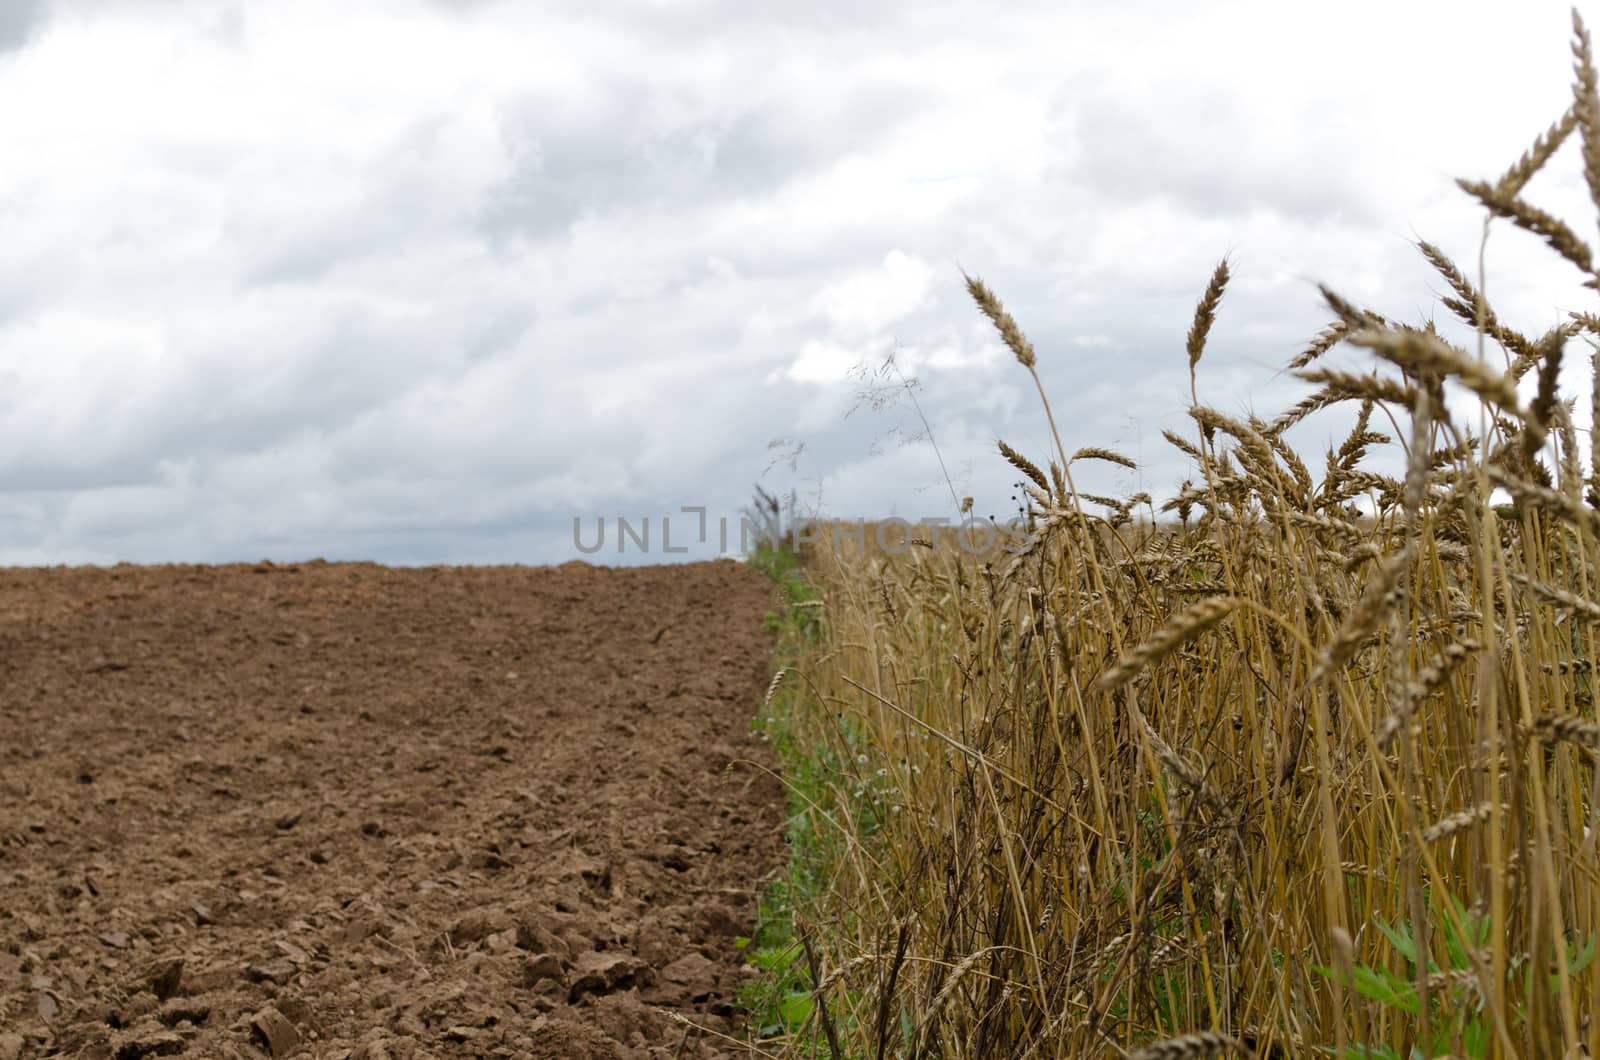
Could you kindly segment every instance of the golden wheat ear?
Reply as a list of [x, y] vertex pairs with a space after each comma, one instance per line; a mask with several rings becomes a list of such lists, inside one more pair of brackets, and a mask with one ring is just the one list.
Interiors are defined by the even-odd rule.
[[1186, 339], [1186, 350], [1191, 371], [1197, 366], [1201, 358], [1209, 332], [1215, 321], [1216, 313], [1230, 277], [1229, 262], [1224, 258], [1215, 268], [1203, 296], [1197, 305], [1192, 324]]
[[1035, 351], [1015, 320], [1005, 308], [998, 297], [979, 279], [963, 273], [969, 293], [985, 316], [989, 318], [1008, 347], [1023, 366], [1032, 369], [1036, 363]]
[[1578, 111], [1575, 105], [1568, 108], [1562, 116], [1536, 138], [1534, 142], [1500, 179], [1495, 186], [1497, 193], [1509, 197], [1515, 197], [1534, 175], [1538, 172], [1578, 125]]
[[1501, 194], [1495, 186], [1483, 181], [1457, 180], [1458, 186], [1481, 203], [1492, 215], [1510, 220], [1513, 224], [1543, 239], [1549, 246], [1583, 272], [1594, 277], [1592, 249], [1562, 220], [1519, 197]]
[[1137, 470], [1138, 466], [1133, 460], [1112, 450], [1096, 446], [1079, 448], [1071, 457], [1069, 462], [1075, 462], [1081, 460], [1099, 460], [1119, 465], [1131, 470]]
[[1572, 48], [1574, 59], [1574, 111], [1581, 133], [1584, 173], [1593, 205], [1600, 210], [1600, 90], [1598, 90], [1590, 36], [1578, 11], [1575, 6], [1572, 11], [1574, 38]]
[[1033, 482], [1042, 490], [1048, 492], [1050, 487], [1049, 481], [1041, 470], [1026, 457], [1002, 440], [997, 440], [997, 447], [1002, 456], [1015, 468]]

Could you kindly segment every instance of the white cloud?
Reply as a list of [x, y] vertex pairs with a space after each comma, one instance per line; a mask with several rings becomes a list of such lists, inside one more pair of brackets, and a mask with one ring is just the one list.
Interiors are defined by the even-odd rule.
[[934, 302], [931, 296], [933, 269], [920, 258], [897, 249], [888, 252], [878, 268], [858, 272], [823, 288], [810, 300], [814, 310], [827, 320], [837, 336], [854, 337], [876, 334], [915, 311], [929, 307]]
[[847, 347], [832, 339], [808, 339], [803, 344], [799, 352], [784, 374], [786, 378], [795, 382], [817, 384], [834, 384], [846, 381], [854, 370], [868, 363], [864, 351]]

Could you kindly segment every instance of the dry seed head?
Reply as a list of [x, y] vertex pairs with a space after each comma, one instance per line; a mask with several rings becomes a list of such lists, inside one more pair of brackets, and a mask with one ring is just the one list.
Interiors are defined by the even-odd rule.
[[1368, 348], [1405, 369], [1421, 374], [1432, 373], [1454, 376], [1464, 385], [1485, 399], [1511, 412], [1520, 414], [1520, 407], [1514, 383], [1508, 377], [1434, 336], [1410, 329], [1384, 329], [1364, 329], [1349, 338], [1353, 344]]
[[1100, 676], [1096, 683], [1102, 689], [1111, 689], [1126, 683], [1147, 665], [1152, 665], [1177, 648], [1197, 637], [1217, 624], [1239, 605], [1240, 600], [1230, 597], [1220, 597], [1200, 601], [1172, 617], [1151, 639], [1136, 647], [1116, 664]]
[[1429, 468], [1436, 471], [1449, 465], [1457, 465], [1471, 456], [1477, 448], [1477, 441], [1469, 434], [1456, 444], [1436, 449], [1429, 457]]
[[1207, 335], [1214, 322], [1217, 309], [1230, 276], [1228, 263], [1225, 257], [1217, 266], [1196, 309], [1192, 325], [1187, 337], [1186, 348], [1191, 369], [1197, 365], [1203, 353]]
[[764, 707], [770, 707], [784, 678], [790, 673], [791, 667], [780, 667], [774, 674], [766, 691], [763, 702]]
[[1004, 458], [1015, 468], [1035, 483], [1041, 490], [1049, 491], [1049, 483], [1044, 474], [1039, 468], [1019, 452], [1002, 440], [997, 440], [997, 447]]
[[1348, 875], [1356, 875], [1380, 881], [1386, 880], [1387, 876], [1382, 872], [1371, 867], [1354, 861], [1341, 862], [1340, 871]]
[[1381, 315], [1360, 308], [1342, 297], [1325, 285], [1319, 285], [1319, 290], [1329, 306], [1339, 318], [1341, 323], [1351, 332], [1384, 327], [1387, 323]]
[[959, 985], [962, 980], [979, 962], [993, 952], [996, 947], [985, 947], [968, 955], [952, 969], [932, 1003], [923, 1017], [924, 1024], [935, 1019]]
[[1398, 493], [1404, 484], [1388, 476], [1360, 470], [1346, 470], [1338, 473], [1336, 481], [1346, 488], [1340, 491], [1342, 496], [1348, 497], [1361, 492]]
[[1287, 515], [1291, 522], [1304, 527], [1320, 529], [1340, 537], [1352, 543], [1360, 542], [1364, 535], [1360, 528], [1349, 522], [1324, 515], [1315, 515], [1291, 510]]
[[1491, 466], [1487, 471], [1491, 482], [1509, 493], [1517, 505], [1525, 505], [1549, 511], [1575, 526], [1582, 528], [1586, 527], [1593, 532], [1600, 530], [1600, 516], [1566, 494], [1512, 475], [1498, 467]]
[[1493, 186], [1481, 181], [1457, 180], [1458, 186], [1478, 200], [1494, 215], [1511, 220], [1514, 224], [1544, 239], [1549, 246], [1585, 273], [1592, 273], [1592, 251], [1564, 222], [1545, 211], [1517, 197], [1501, 195]]
[[1157, 759], [1188, 789], [1214, 810], [1220, 813], [1226, 811], [1226, 805], [1207, 781], [1202, 771], [1185, 761], [1147, 722], [1143, 722], [1143, 731]]
[[1198, 448], [1192, 443], [1168, 429], [1163, 429], [1162, 434], [1165, 440], [1198, 462], [1203, 462], [1205, 458]]
[[1278, 469], [1272, 448], [1263, 435], [1256, 427], [1243, 423], [1209, 407], [1197, 406], [1190, 409], [1190, 416], [1204, 428], [1223, 431], [1236, 439], [1257, 463], [1261, 471], [1275, 477]]
[[1069, 462], [1075, 462], [1081, 459], [1094, 459], [1116, 464], [1132, 470], [1137, 470], [1137, 465], [1133, 460], [1114, 451], [1099, 447], [1085, 447], [1076, 451], [1072, 456]]
[[1412, 559], [1409, 545], [1380, 564], [1365, 588], [1360, 600], [1335, 636], [1324, 649], [1319, 659], [1314, 678], [1319, 679], [1333, 674], [1353, 659], [1360, 646], [1378, 630], [1390, 605], [1390, 594], [1398, 585]]
[[1586, 599], [1569, 590], [1564, 589], [1535, 580], [1519, 572], [1506, 572], [1511, 580], [1528, 589], [1536, 595], [1591, 622], [1600, 621], [1600, 605]]
[[1298, 504], [1304, 504], [1309, 498], [1314, 486], [1310, 473], [1296, 451], [1285, 443], [1277, 432], [1252, 416], [1249, 424], [1265, 439], [1270, 448], [1283, 462], [1290, 472], [1295, 484], [1294, 499]]
[[1231, 587], [1221, 581], [1198, 581], [1168, 586], [1167, 590], [1173, 593], [1181, 595], [1193, 595], [1198, 594], [1207, 595], [1228, 593]]
[[1428, 842], [1434, 842], [1451, 836], [1490, 819], [1495, 807], [1493, 803], [1485, 802], [1471, 808], [1448, 815], [1423, 831], [1423, 839]]
[[1057, 496], [1064, 499], [1069, 495], [1064, 474], [1062, 469], [1055, 461], [1051, 461], [1049, 466], [1051, 479]]
[[1218, 1032], [1207, 1031], [1188, 1034], [1148, 1045], [1131, 1054], [1130, 1060], [1199, 1060], [1203, 1058], [1247, 1053], [1246, 1047], [1237, 1038]]
[[1594, 204], [1600, 208], [1600, 89], [1598, 89], [1590, 36], [1575, 6], [1572, 12], [1574, 39], [1573, 46], [1575, 82], [1574, 89], [1574, 112], [1582, 128], [1582, 141], [1585, 177]]
[[837, 982], [859, 968], [872, 964], [893, 959], [893, 954], [863, 954], [852, 959], [826, 973], [813, 991], [813, 997], [820, 997]]
[[1482, 994], [1482, 989], [1476, 973], [1471, 968], [1461, 968], [1432, 973], [1427, 978], [1427, 983], [1430, 990], [1436, 990], [1453, 988], [1474, 990]]
[[1442, 650], [1439, 658], [1418, 671], [1417, 682], [1430, 694], [1440, 689], [1458, 667], [1480, 649], [1480, 643], [1471, 639], [1466, 639], [1446, 645]]
[[1375, 405], [1375, 398], [1363, 397], [1355, 426], [1335, 454], [1330, 455], [1329, 466], [1329, 486], [1335, 483], [1364, 456], [1367, 446], [1374, 443], [1374, 434], [1368, 430]]
[[[1563, 351], [1565, 341], [1580, 330], [1579, 324], [1569, 320], [1552, 328], [1536, 342], [1518, 354], [1508, 370], [1508, 375], [1515, 381], [1519, 381], [1535, 366], [1543, 367], [1552, 349], [1558, 366], [1554, 371], [1559, 371], [1559, 361]], [[1554, 383], [1550, 383], [1552, 396], [1548, 399], [1553, 407], [1556, 400], [1554, 396]]]
[[1032, 369], [1036, 363], [1036, 356], [1033, 348], [1014, 319], [1004, 307], [996, 295], [977, 277], [965, 276], [968, 291], [981, 310], [993, 323], [1005, 343], [1023, 366]]
[[1035, 507], [1042, 511], [1055, 507], [1055, 499], [1051, 496], [1048, 487], [1043, 488], [1036, 486], [1031, 482], [1026, 482], [1021, 485], [1025, 494]]
[[1519, 358], [1525, 357], [1532, 348], [1532, 342], [1519, 332], [1503, 324], [1485, 301], [1470, 305], [1452, 297], [1444, 297], [1440, 302], [1461, 320], [1476, 331], [1480, 326], [1485, 334], [1499, 343], [1508, 351]]
[[1582, 475], [1574, 416], [1576, 400], [1569, 398], [1557, 402], [1554, 416], [1560, 457], [1560, 477], [1563, 487], [1574, 493], [1580, 492]]
[[1409, 456], [1404, 484], [1403, 505], [1409, 517], [1415, 517], [1421, 507], [1428, 484], [1429, 469], [1428, 462], [1430, 451], [1434, 412], [1429, 393], [1425, 390], [1418, 393], [1413, 409], [1412, 432]]
[[1204, 490], [1196, 488], [1191, 480], [1186, 480], [1176, 495], [1160, 507], [1162, 512], [1177, 512], [1181, 521], [1186, 524], [1189, 522], [1194, 504], [1198, 502], [1204, 503], [1206, 495]]
[[1295, 373], [1300, 379], [1316, 384], [1321, 384], [1333, 400], [1358, 399], [1389, 402], [1408, 406], [1413, 403], [1417, 388], [1401, 381], [1372, 374], [1361, 374], [1328, 369], [1311, 369]]
[[[1470, 308], [1488, 310], [1478, 291], [1455, 264], [1438, 246], [1423, 239], [1416, 244], [1424, 257], [1449, 284], [1459, 297], [1462, 304]], [[1466, 322], [1473, 325], [1476, 321], [1476, 314], [1469, 314]]]
[[1380, 559], [1383, 555], [1383, 547], [1376, 542], [1364, 541], [1344, 551], [1335, 554], [1336, 559], [1345, 570], [1352, 571], [1366, 563]]
[[1111, 497], [1080, 491], [1078, 495], [1080, 500], [1110, 508], [1119, 512], [1125, 512], [1129, 506], [1127, 502]]
[[1495, 186], [1496, 193], [1508, 197], [1518, 195], [1527, 183], [1558, 149], [1578, 124], [1577, 106], [1568, 108], [1559, 119], [1543, 132], [1520, 158], [1500, 179]]
[[1279, 435], [1313, 413], [1337, 403], [1345, 397], [1333, 389], [1324, 387], [1315, 392], [1278, 416], [1269, 427], [1270, 435]]
[[1165, 941], [1150, 954], [1149, 961], [1150, 966], [1159, 968], [1164, 965], [1175, 961], [1183, 956], [1183, 945], [1188, 939], [1184, 936], [1178, 935]]
[[1304, 369], [1313, 361], [1325, 354], [1345, 338], [1349, 333], [1349, 327], [1341, 320], [1326, 326], [1311, 342], [1304, 350], [1290, 361], [1288, 367], [1292, 370]]
[[[1591, 352], [1591, 376], [1594, 381], [1591, 392], [1591, 425], [1600, 425], [1600, 346], [1596, 346]], [[1600, 431], [1591, 427], [1591, 453], [1590, 476], [1591, 497], [1595, 494], [1600, 494]], [[1591, 499], [1591, 505], [1596, 502]]]
[[1534, 722], [1534, 733], [1542, 742], [1569, 742], [1593, 748], [1600, 748], [1600, 724], [1582, 717], [1573, 715], [1547, 715]]

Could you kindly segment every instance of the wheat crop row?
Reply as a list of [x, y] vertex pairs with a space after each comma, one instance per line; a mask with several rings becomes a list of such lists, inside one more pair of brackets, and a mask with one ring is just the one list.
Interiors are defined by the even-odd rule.
[[[1311, 388], [1303, 402], [1270, 420], [1204, 402], [1206, 347], [1213, 321], [1227, 312], [1228, 264], [1219, 266], [1200, 297], [1185, 347], [1194, 385], [1189, 431], [1169, 433], [1194, 473], [1169, 502], [1084, 496], [1072, 481], [1075, 460], [1127, 460], [1061, 429], [1049, 454], [999, 446], [1027, 497], [1027, 536], [1011, 550], [809, 548], [803, 571], [817, 594], [764, 712], [769, 731], [810, 766], [796, 788], [791, 838], [812, 862], [783, 898], [802, 1005], [792, 1006], [761, 1048], [786, 1055], [831, 1057], [1600, 1056], [1600, 974], [1592, 963], [1600, 916], [1600, 769], [1593, 673], [1600, 657], [1600, 461], [1558, 379], [1563, 357], [1596, 355], [1600, 315], [1576, 311], [1536, 334], [1517, 331], [1440, 247], [1420, 244], [1448, 292], [1442, 304], [1475, 338], [1458, 345], [1431, 324], [1399, 324], [1324, 287], [1331, 324], [1289, 363]], [[1563, 144], [1575, 144], [1600, 212], [1600, 105], [1588, 33], [1575, 15], [1573, 103], [1500, 178], [1460, 183], [1497, 224], [1527, 229], [1600, 290], [1593, 254], [1578, 232], [1525, 198], [1528, 182]], [[1035, 384], [1050, 352], [1035, 348], [994, 289], [973, 277], [968, 292]], [[1289, 427], [1337, 408], [1353, 412], [1349, 436], [1316, 459], [1287, 444]], [[1360, 372], [1328, 366], [1336, 348], [1371, 359]]]

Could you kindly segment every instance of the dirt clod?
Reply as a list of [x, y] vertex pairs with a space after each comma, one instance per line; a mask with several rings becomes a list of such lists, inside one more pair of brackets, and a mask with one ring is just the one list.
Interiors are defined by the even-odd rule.
[[146, 968], [143, 977], [143, 985], [159, 1000], [165, 1001], [173, 996], [180, 986], [184, 965], [182, 958], [165, 958], [155, 962]]
[[640, 960], [624, 953], [591, 951], [580, 955], [575, 967], [569, 993], [570, 1000], [575, 1001], [588, 994], [603, 994], [619, 988], [634, 985], [644, 965]]
[[560, 980], [564, 972], [562, 962], [553, 954], [545, 953], [525, 960], [523, 964], [522, 979], [523, 985], [533, 987], [548, 979]]
[[119, 1037], [111, 1053], [115, 1060], [139, 1060], [144, 1057], [178, 1055], [184, 1052], [186, 1044], [181, 1035], [156, 1028], [139, 1028]]
[[251, 1026], [259, 1042], [264, 1045], [272, 1057], [285, 1057], [293, 1054], [301, 1046], [301, 1036], [289, 1019], [275, 1007], [268, 1007], [257, 1013], [251, 1020]]
[[270, 982], [280, 986], [288, 984], [293, 978], [297, 970], [293, 963], [285, 959], [276, 959], [247, 966], [246, 977], [252, 982]]
[[661, 978], [665, 983], [679, 989], [692, 1001], [704, 1000], [715, 994], [718, 981], [718, 969], [714, 963], [699, 953], [689, 953], [667, 965], [661, 972]]

